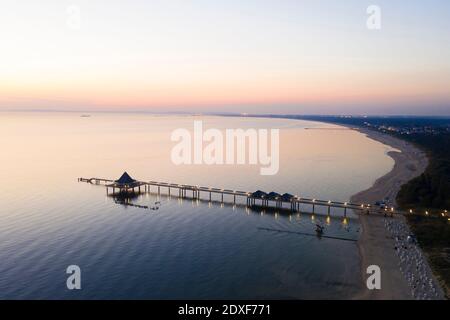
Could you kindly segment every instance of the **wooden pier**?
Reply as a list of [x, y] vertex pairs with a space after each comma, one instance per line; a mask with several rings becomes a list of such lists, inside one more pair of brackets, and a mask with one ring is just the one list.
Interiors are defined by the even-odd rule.
[[343, 202], [305, 198], [288, 194], [280, 195], [274, 192], [267, 194], [261, 191], [252, 192], [210, 187], [152, 181], [141, 181], [135, 180], [125, 185], [118, 183], [120, 180], [115, 180], [99, 178], [79, 178], [78, 182], [85, 182], [96, 185], [105, 185], [107, 193], [113, 195], [126, 192], [148, 193], [153, 192], [159, 194], [165, 191], [167, 195], [171, 196], [175, 194], [180, 198], [189, 198], [199, 200], [207, 200], [212, 201], [212, 195], [219, 195], [221, 204], [225, 202], [236, 204], [236, 199], [245, 199], [247, 206], [258, 206], [264, 208], [270, 208], [300, 212], [300, 205], [310, 205], [313, 213], [315, 213], [317, 207], [326, 208], [327, 215], [331, 215], [331, 208], [339, 208], [344, 210], [344, 218], [347, 214], [347, 210], [352, 210], [356, 213], [361, 213], [370, 214], [375, 213], [387, 215], [400, 214], [405, 213], [394, 209], [381, 208], [375, 207], [369, 204], [362, 204], [347, 202]]

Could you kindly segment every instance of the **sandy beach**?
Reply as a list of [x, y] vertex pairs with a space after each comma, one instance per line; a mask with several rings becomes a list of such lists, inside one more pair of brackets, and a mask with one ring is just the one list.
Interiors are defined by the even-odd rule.
[[[363, 232], [358, 242], [360, 252], [363, 283], [365, 284], [367, 277], [366, 270], [369, 265], [378, 265], [381, 270], [381, 290], [369, 290], [364, 287], [354, 299], [414, 299], [411, 288], [406, 278], [400, 269], [400, 259], [396, 247], [396, 240], [386, 226], [386, 219], [380, 215], [359, 215]], [[389, 205], [396, 206], [395, 198], [402, 185], [422, 173], [428, 164], [428, 160], [424, 152], [409, 143], [389, 135], [366, 129], [358, 129], [361, 133], [365, 134], [370, 138], [401, 151], [402, 152], [392, 151], [387, 153], [395, 160], [394, 168], [387, 174], [376, 181], [372, 187], [352, 196], [351, 201], [358, 203], [374, 203], [389, 197]], [[406, 221], [402, 215], [392, 218], [402, 224]]]

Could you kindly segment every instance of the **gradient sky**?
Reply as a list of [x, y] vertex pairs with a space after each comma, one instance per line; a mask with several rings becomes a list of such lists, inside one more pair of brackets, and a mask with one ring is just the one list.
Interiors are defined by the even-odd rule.
[[[295, 0], [236, 0], [219, 1], [181, 0], [115, 1], [91, 0], [55, 1], [1, 0], [0, 25], [0, 110], [48, 109], [55, 110], [107, 110], [192, 111], [330, 114], [409, 114], [450, 115], [450, 0], [394, 0]], [[366, 8], [373, 3], [381, 7], [382, 13], [382, 30], [368, 31]], [[77, 5], [81, 13], [80, 29], [70, 27], [68, 10], [69, 5]]]

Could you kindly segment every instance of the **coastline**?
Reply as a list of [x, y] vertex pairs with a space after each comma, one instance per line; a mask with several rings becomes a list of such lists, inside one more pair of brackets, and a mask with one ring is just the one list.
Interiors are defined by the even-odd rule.
[[[414, 299], [410, 288], [399, 267], [400, 260], [395, 249], [395, 241], [391, 233], [386, 229], [384, 219], [381, 215], [359, 215], [362, 233], [358, 241], [358, 247], [360, 251], [362, 283], [365, 284], [366, 278], [366, 270], [369, 265], [378, 265], [381, 270], [381, 290], [368, 290], [364, 285], [359, 293], [353, 299], [366, 299], [383, 300], [388, 299], [401, 300]], [[394, 159], [395, 163], [391, 171], [378, 179], [371, 187], [352, 196], [350, 200], [356, 202], [374, 203], [389, 197], [390, 205], [396, 206], [395, 198], [403, 184], [423, 173], [428, 164], [428, 159], [425, 153], [409, 143], [393, 136], [363, 128], [357, 128], [356, 130], [365, 135], [370, 139], [377, 141], [400, 151], [391, 151], [387, 154]], [[405, 218], [400, 215], [393, 218], [405, 223]]]
[[[407, 279], [402, 266], [397, 246], [402, 245], [398, 237], [403, 237], [402, 243], [406, 242], [406, 234], [400, 235], [392, 233], [392, 225], [403, 226], [408, 230], [406, 218], [401, 215], [397, 215], [392, 218], [385, 219], [382, 215], [373, 215], [358, 214], [362, 232], [357, 242], [359, 252], [361, 285], [357, 293], [347, 298], [357, 300], [412, 300], [417, 299], [417, 289], [411, 285], [411, 279]], [[411, 143], [391, 135], [361, 127], [350, 126], [340, 123], [317, 121], [324, 123], [329, 123], [360, 132], [370, 139], [397, 150], [386, 152], [394, 161], [394, 165], [391, 171], [380, 177], [374, 182], [372, 186], [351, 196], [349, 200], [355, 203], [374, 203], [388, 198], [388, 206], [397, 207], [396, 198], [398, 193], [403, 185], [422, 174], [428, 166], [429, 160], [426, 153]], [[381, 290], [369, 290], [366, 286], [367, 275], [366, 270], [369, 265], [376, 265], [380, 267], [381, 273]], [[445, 299], [444, 291], [435, 277], [433, 273], [425, 279], [432, 280], [437, 289], [434, 294], [436, 299]], [[418, 245], [413, 245], [421, 257], [425, 256]], [[425, 258], [425, 269], [431, 270]], [[427, 299], [429, 298], [420, 295], [419, 299]]]
[[[373, 215], [358, 214], [362, 232], [357, 242], [359, 254], [361, 284], [356, 294], [349, 295], [346, 299], [361, 300], [427, 300], [432, 299], [445, 300], [445, 292], [430, 267], [427, 256], [417, 244], [410, 245], [405, 239], [411, 234], [406, 218], [402, 215], [386, 218], [381, 215]], [[332, 124], [342, 127], [346, 130], [354, 130], [363, 134], [370, 139], [397, 150], [386, 153], [395, 161], [391, 171], [375, 180], [372, 186], [351, 196], [349, 200], [355, 203], [374, 203], [388, 198], [387, 206], [397, 207], [396, 198], [398, 193], [403, 185], [422, 174], [428, 166], [429, 160], [425, 152], [409, 142], [391, 135], [363, 127], [355, 126], [339, 123], [316, 120], [305, 120]], [[369, 265], [376, 265], [380, 267], [381, 273], [381, 290], [368, 290], [366, 286], [367, 275], [366, 270]], [[429, 285], [434, 291], [423, 292], [414, 282], [414, 276], [426, 282], [431, 281]], [[414, 254], [415, 262], [407, 261], [405, 266], [405, 254], [411, 258], [410, 253], [405, 252], [409, 247]], [[411, 278], [410, 268], [415, 269]], [[288, 117], [280, 117], [286, 119], [293, 119]]]

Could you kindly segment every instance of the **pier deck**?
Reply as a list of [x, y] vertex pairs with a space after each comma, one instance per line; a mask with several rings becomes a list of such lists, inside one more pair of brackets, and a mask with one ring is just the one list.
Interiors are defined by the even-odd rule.
[[[316, 207], [326, 207], [328, 216], [332, 208], [340, 208], [344, 210], [345, 217], [348, 209], [353, 210], [357, 213], [361, 213], [370, 214], [374, 213], [391, 215], [396, 214], [405, 214], [393, 208], [389, 209], [382, 209], [369, 204], [354, 203], [306, 198], [298, 196], [293, 196], [288, 200], [280, 198], [255, 197], [253, 192], [201, 186], [152, 181], [136, 181], [136, 187], [141, 194], [143, 188], [145, 193], [150, 192], [152, 187], [156, 188], [155, 192], [161, 195], [161, 191], [166, 191], [169, 196], [173, 195], [173, 191], [178, 192], [178, 197], [183, 198], [201, 199], [206, 200], [205, 197], [201, 197], [202, 194], [207, 196], [212, 202], [212, 194], [218, 194], [221, 198], [221, 202], [231, 202], [235, 204], [237, 198], [245, 199], [247, 206], [260, 206], [266, 208], [271, 208], [288, 209], [295, 212], [300, 211], [300, 205], [311, 205], [313, 214]], [[112, 194], [115, 194], [114, 180], [99, 178], [79, 178], [78, 182], [85, 182], [96, 185], [104, 185], [107, 190], [107, 194], [110, 194], [110, 189], [112, 189]], [[228, 197], [224, 198], [225, 195], [233, 198]], [[131, 189], [134, 193], [134, 188]]]

